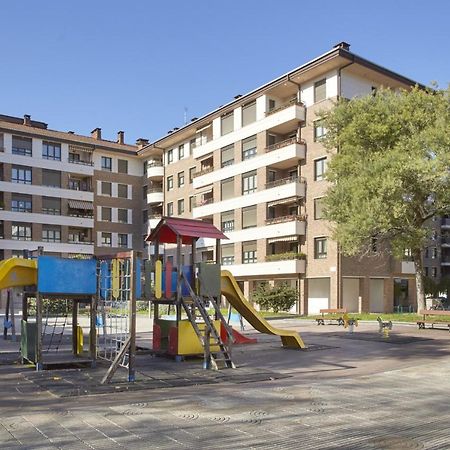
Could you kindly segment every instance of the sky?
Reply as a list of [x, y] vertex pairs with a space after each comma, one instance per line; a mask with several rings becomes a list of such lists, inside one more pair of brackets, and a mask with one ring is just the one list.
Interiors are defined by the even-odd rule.
[[0, 113], [20, 117], [26, 114], [49, 124], [48, 128], [88, 135], [96, 127], [102, 128], [102, 138], [115, 140], [117, 131], [125, 130], [125, 141], [130, 144], [141, 137], [154, 141], [194, 117], [199, 117], [243, 94], [330, 50], [334, 44], [343, 41], [350, 43], [352, 52], [421, 83], [428, 84], [435, 81], [445, 89], [450, 81], [450, 1], [444, 0], [423, 2], [416, 0], [379, 0], [372, 2], [361, 0], [320, 1], [286, 0], [111, 0], [43, 1], [23, 0], [2, 2], [0, 9], [1, 24], [0, 31]]

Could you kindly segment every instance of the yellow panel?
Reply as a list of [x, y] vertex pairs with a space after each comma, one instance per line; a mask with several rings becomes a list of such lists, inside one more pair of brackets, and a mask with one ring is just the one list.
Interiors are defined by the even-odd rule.
[[0, 289], [19, 286], [37, 285], [37, 260], [30, 260], [19, 258], [11, 258], [6, 260], [0, 261]]
[[[204, 350], [199, 340], [191, 323], [187, 320], [183, 320], [178, 323], [178, 355], [186, 355], [203, 354]], [[216, 320], [214, 323], [215, 328], [220, 335], [220, 320]], [[211, 352], [219, 351], [219, 347], [216, 345], [211, 346]], [[197, 323], [198, 327], [202, 330], [204, 330], [205, 324], [203, 323]]]
[[162, 261], [158, 260], [155, 264], [155, 297], [159, 300], [162, 296]]
[[112, 280], [112, 296], [117, 299], [119, 297], [120, 291], [120, 261], [116, 259], [113, 259], [112, 262], [111, 274]]

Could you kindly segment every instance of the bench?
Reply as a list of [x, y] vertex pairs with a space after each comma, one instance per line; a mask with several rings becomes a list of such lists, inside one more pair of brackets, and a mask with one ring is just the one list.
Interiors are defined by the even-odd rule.
[[431, 324], [431, 328], [435, 328], [434, 325], [446, 325], [450, 333], [450, 322], [443, 320], [439, 320], [440, 318], [445, 317], [450, 317], [450, 311], [436, 310], [421, 310], [419, 314], [423, 315], [423, 320], [418, 320], [417, 323], [419, 329], [425, 329], [427, 324]]
[[[328, 320], [328, 324], [332, 324], [335, 320], [337, 323], [337, 325], [344, 325], [344, 320], [343, 315], [347, 313], [347, 310], [344, 308], [338, 308], [334, 309], [320, 309], [320, 312], [322, 317], [320, 318], [316, 318], [317, 324], [318, 325], [325, 325], [325, 320]], [[338, 314], [341, 316], [335, 317], [327, 317], [326, 315], [331, 314], [338, 315]]]

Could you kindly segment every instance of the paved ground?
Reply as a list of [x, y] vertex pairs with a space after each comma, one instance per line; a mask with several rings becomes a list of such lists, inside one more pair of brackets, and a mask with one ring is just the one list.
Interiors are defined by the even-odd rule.
[[[450, 449], [450, 401], [450, 336], [447, 330], [419, 330], [412, 326], [396, 325], [390, 340], [377, 335], [377, 324], [361, 324], [352, 337], [341, 326], [318, 326], [293, 319], [275, 322], [276, 326], [299, 329], [311, 349], [306, 352], [281, 349], [279, 338], [250, 333], [258, 338], [259, 344], [235, 347], [234, 354], [239, 368], [218, 373], [202, 371], [199, 359], [178, 363], [146, 354], [138, 356], [138, 383], [128, 392], [123, 384], [124, 372], [118, 374], [113, 385], [100, 389], [98, 381], [106, 368], [57, 371], [36, 374], [32, 369], [14, 364], [16, 345], [10, 342], [0, 344], [3, 353], [0, 357], [0, 449], [63, 449], [227, 448], [346, 449]], [[140, 345], [148, 345], [149, 337], [145, 330], [139, 334]]]

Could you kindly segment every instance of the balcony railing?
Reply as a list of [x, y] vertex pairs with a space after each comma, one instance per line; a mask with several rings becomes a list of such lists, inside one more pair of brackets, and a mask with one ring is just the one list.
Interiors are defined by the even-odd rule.
[[162, 214], [153, 214], [148, 217], [149, 220], [160, 220], [162, 218]]
[[296, 98], [294, 98], [288, 102], [281, 105], [270, 110], [266, 112], [266, 116], [268, 116], [288, 108], [294, 105], [303, 106], [304, 106], [304, 104]]
[[91, 240], [89, 240], [83, 239], [85, 240], [78, 239], [80, 240], [74, 239], [70, 239], [69, 237], [68, 242], [70, 244], [87, 245], [92, 245], [95, 243]]
[[306, 143], [303, 139], [299, 139], [295, 137], [293, 137], [283, 141], [273, 144], [265, 148], [265, 152], [267, 153], [288, 146], [292, 144], [300, 144], [305, 145]]
[[265, 260], [266, 262], [273, 261], [294, 260], [305, 260], [306, 258], [306, 254], [299, 252], [285, 252], [287, 253], [283, 253], [268, 255], [266, 255]]
[[92, 166], [94, 165], [94, 162], [92, 161], [83, 161], [85, 160], [70, 158], [69, 156], [68, 161], [69, 163], [81, 165]]
[[94, 217], [95, 216], [91, 213], [92, 214], [85, 213], [81, 213], [73, 212], [69, 211], [68, 216], [72, 217], [83, 218], [93, 219]]
[[195, 172], [192, 176], [194, 178], [210, 173], [214, 170], [213, 166], [207, 166], [209, 167], [202, 168], [199, 172]]
[[150, 193], [162, 193], [163, 191], [162, 185], [161, 187], [153, 187], [149, 188], [147, 192]]
[[197, 207], [202, 206], [210, 204], [214, 202], [214, 200], [212, 197], [210, 198], [196, 199], [194, 205], [192, 206]]
[[285, 178], [266, 183], [265, 185], [265, 189], [270, 189], [275, 187], [282, 186], [288, 184], [297, 182], [298, 183], [303, 183], [305, 182], [305, 178], [297, 176], [293, 176]]
[[147, 162], [147, 168], [154, 167], [162, 167], [163, 165], [162, 160], [152, 160]]
[[282, 216], [273, 218], [269, 218], [265, 220], [266, 225], [269, 225], [282, 223], [294, 221], [305, 221], [307, 216], [303, 215], [285, 215], [287, 216]]
[[72, 190], [87, 192], [93, 192], [92, 186], [84, 185], [73, 184], [69, 183], [67, 186], [67, 189]]

